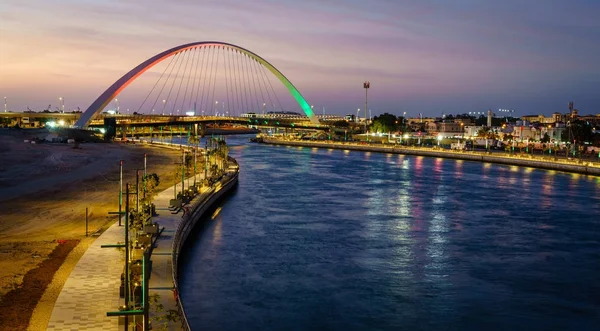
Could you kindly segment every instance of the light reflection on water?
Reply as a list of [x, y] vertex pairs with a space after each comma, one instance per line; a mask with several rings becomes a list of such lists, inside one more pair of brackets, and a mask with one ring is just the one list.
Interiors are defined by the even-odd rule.
[[372, 329], [443, 330], [591, 330], [600, 324], [600, 286], [596, 276], [600, 273], [599, 179], [527, 168], [442, 159], [385, 154], [248, 145], [241, 139], [228, 139], [232, 155], [238, 159], [241, 169], [239, 188], [224, 204], [219, 214], [198, 230], [181, 262], [181, 292], [193, 329], [224, 330], [253, 329], [300, 330], [319, 329], [368, 330]]

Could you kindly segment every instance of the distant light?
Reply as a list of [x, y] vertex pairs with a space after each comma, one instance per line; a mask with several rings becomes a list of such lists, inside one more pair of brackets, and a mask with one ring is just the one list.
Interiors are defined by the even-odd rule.
[[99, 131], [103, 134], [105, 134], [106, 130], [104, 128], [100, 128]]
[[57, 123], [56, 125], [56, 122], [52, 121], [50, 121], [46, 123], [46, 125], [52, 128], [56, 127]]
[[61, 126], [64, 126], [65, 123], [64, 120], [61, 120], [57, 123]]
[[107, 113], [113, 115], [117, 112], [114, 110], [107, 110]]
[[188, 111], [184, 114], [186, 114], [186, 116], [195, 116], [195, 112], [193, 111]]
[[407, 139], [409, 138], [409, 135], [408, 134], [404, 134], [404, 138]]

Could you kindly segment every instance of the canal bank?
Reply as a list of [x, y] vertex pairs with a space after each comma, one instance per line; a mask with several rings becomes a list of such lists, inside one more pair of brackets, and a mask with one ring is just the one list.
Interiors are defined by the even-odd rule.
[[181, 325], [184, 330], [189, 330], [190, 328], [187, 320], [183, 303], [178, 297], [179, 290], [178, 279], [178, 259], [187, 239], [192, 232], [194, 228], [207, 212], [211, 210], [217, 202], [223, 198], [234, 189], [238, 182], [239, 172], [239, 166], [234, 158], [228, 157], [228, 165], [223, 176], [215, 183], [191, 201], [188, 207], [183, 207], [186, 211], [177, 226], [172, 237], [171, 248], [171, 275], [173, 283], [174, 295], [173, 297], [181, 319]]
[[[180, 298], [181, 293], [178, 283], [178, 259], [188, 237], [192, 232], [197, 223], [223, 198], [237, 186], [239, 174], [239, 166], [235, 158], [227, 157], [227, 161], [223, 168], [222, 176], [216, 178], [210, 175], [210, 170], [206, 179], [201, 173], [196, 179], [203, 182], [209, 180], [206, 184], [199, 187], [197, 195], [188, 202], [178, 207], [173, 205], [173, 197], [171, 188], [164, 190], [152, 200], [160, 214], [153, 217], [153, 221], [161, 228], [160, 234], [154, 243], [150, 257], [151, 269], [151, 275], [149, 281], [149, 297], [154, 301], [150, 306], [149, 317], [155, 327], [171, 330], [190, 330], [183, 304]], [[160, 143], [153, 142], [153, 145], [158, 145], [167, 148], [181, 148], [181, 145]]]
[[471, 161], [486, 162], [544, 169], [576, 173], [595, 176], [600, 176], [600, 160], [590, 161], [591, 160], [569, 159], [564, 157], [544, 156], [537, 156], [529, 154], [516, 154], [484, 152], [446, 150], [435, 147], [431, 148], [425, 147], [418, 147], [378, 144], [365, 144], [341, 142], [317, 141], [304, 141], [280, 139], [269, 137], [262, 137], [262, 143], [276, 145], [334, 149], [368, 152], [389, 153], [418, 156], [437, 157]]

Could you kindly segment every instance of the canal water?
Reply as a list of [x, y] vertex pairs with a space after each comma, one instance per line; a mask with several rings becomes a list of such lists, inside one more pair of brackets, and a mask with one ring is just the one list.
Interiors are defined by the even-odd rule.
[[511, 166], [455, 160], [362, 152], [262, 145], [247, 142], [248, 136], [227, 137], [231, 155], [237, 159], [241, 168], [239, 187], [203, 223], [190, 239], [180, 263], [180, 295], [193, 330], [599, 330], [600, 323], [600, 178]]

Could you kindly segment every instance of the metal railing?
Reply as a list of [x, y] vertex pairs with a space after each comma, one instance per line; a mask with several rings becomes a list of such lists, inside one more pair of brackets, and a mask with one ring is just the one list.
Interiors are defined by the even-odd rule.
[[[179, 294], [178, 271], [178, 258], [186, 239], [194, 227], [196, 223], [211, 205], [227, 192], [237, 180], [239, 172], [239, 167], [234, 158], [229, 158], [230, 163], [232, 159], [236, 166], [226, 173], [226, 175], [218, 182], [221, 187], [217, 189], [213, 186], [202, 192], [190, 202], [191, 212], [185, 215], [175, 231], [172, 244], [172, 275], [174, 287]], [[182, 324], [183, 330], [190, 330], [189, 322], [185, 313], [185, 309], [182, 300], [178, 300], [178, 311]]]

